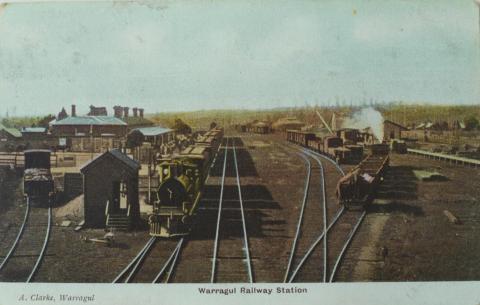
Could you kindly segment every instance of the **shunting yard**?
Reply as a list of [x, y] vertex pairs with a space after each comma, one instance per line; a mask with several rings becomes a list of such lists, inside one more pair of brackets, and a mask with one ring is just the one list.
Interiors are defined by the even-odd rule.
[[[342, 176], [341, 172], [332, 162], [286, 142], [281, 134], [253, 134], [226, 132], [229, 144], [224, 141], [212, 167], [191, 233], [175, 251], [182, 237], [169, 239], [157, 238], [132, 278], [132, 282], [152, 282], [172, 255], [178, 259], [171, 260], [159, 282], [211, 282], [214, 256], [218, 265], [214, 282], [280, 282], [289, 281], [308, 249], [341, 210], [335, 195], [337, 181]], [[291, 282], [439, 280], [471, 280], [480, 278], [480, 272], [476, 268], [480, 246], [476, 233], [480, 228], [480, 195], [480, 170], [413, 155], [391, 153], [390, 166], [372, 204], [368, 206], [365, 216], [332, 277], [337, 258], [360, 217], [360, 212], [346, 210], [318, 243]], [[114, 231], [113, 243], [100, 242], [105, 234], [104, 229], [84, 229], [77, 232], [73, 228], [83, 219], [74, 201], [53, 210], [52, 230], [43, 260], [34, 278], [36, 282], [112, 282], [150, 240], [146, 225], [146, 215], [142, 213], [145, 225], [129, 232]], [[2, 185], [2, 196], [10, 193], [15, 195], [2, 201], [0, 215], [2, 235], [0, 256], [3, 260], [15, 239], [24, 217], [25, 210], [19, 177], [9, 176]], [[214, 252], [222, 180], [224, 185], [217, 256]], [[0, 271], [2, 281], [25, 281], [25, 274]], [[292, 246], [296, 235], [307, 183], [309, 187], [295, 251], [292, 255]], [[19, 260], [29, 253], [16, 252], [10, 260]], [[233, 143], [238, 167], [238, 182], [234, 163]], [[242, 196], [244, 224], [240, 207], [239, 192]], [[458, 221], [452, 222], [445, 212], [452, 214]], [[342, 165], [343, 171], [348, 171], [353, 165]], [[250, 279], [247, 258], [247, 243], [251, 274]], [[28, 237], [30, 231], [25, 229], [24, 238]], [[227, 166], [223, 177], [224, 160]], [[72, 225], [66, 226], [65, 221], [71, 221]], [[291, 268], [287, 271], [291, 255]], [[309, 163], [311, 176], [308, 182]]]

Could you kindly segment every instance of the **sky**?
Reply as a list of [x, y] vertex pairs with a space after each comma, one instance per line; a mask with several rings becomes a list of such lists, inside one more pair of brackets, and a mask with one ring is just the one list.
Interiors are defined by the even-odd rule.
[[40, 115], [59, 112], [63, 105], [68, 111], [71, 104], [76, 104], [78, 113], [87, 113], [89, 105], [107, 106], [111, 115], [114, 104], [145, 108], [146, 113], [169, 111], [185, 111], [205, 109], [249, 109], [334, 104], [338, 101], [357, 104], [366, 101], [394, 101], [451, 104], [480, 104], [480, 51], [479, 12], [472, 0], [325, 0], [319, 1], [289, 0], [221, 0], [180, 1], [15, 3], [0, 7], [0, 115]]

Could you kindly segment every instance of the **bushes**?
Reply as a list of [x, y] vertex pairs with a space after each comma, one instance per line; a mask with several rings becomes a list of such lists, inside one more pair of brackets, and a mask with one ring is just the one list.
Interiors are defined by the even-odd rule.
[[479, 129], [479, 121], [476, 117], [472, 115], [472, 116], [467, 117], [464, 122], [465, 122], [465, 129], [468, 131], [476, 130]]

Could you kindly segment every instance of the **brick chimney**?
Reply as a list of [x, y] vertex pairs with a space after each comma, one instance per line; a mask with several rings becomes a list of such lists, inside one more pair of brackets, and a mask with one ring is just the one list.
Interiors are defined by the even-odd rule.
[[129, 107], [123, 107], [124, 115], [124, 116], [126, 119], [129, 115]]
[[142, 108], [140, 108], [138, 109], [140, 118], [143, 118], [144, 116], [144, 109]]
[[113, 106], [113, 115], [117, 118], [121, 118], [122, 116], [123, 111], [123, 107], [121, 106]]
[[138, 115], [138, 109], [139, 108], [136, 107], [132, 108], [133, 112], [133, 117], [137, 117]]
[[76, 106], [77, 105], [73, 104], [71, 106], [71, 115], [72, 117], [76, 117]]
[[113, 107], [114, 111], [114, 116], [117, 118], [121, 118], [122, 116], [123, 111], [123, 107], [119, 106], [115, 106]]

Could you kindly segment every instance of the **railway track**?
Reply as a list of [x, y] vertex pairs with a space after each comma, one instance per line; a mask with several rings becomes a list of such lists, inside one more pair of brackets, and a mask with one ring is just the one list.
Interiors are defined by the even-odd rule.
[[[221, 282], [254, 282], [254, 278], [250, 254], [245, 216], [237, 158], [235, 144], [235, 139], [232, 139], [231, 149], [232, 153], [231, 162], [235, 175], [229, 175], [235, 177], [236, 185], [236, 189], [231, 187], [226, 195], [225, 188], [228, 165], [228, 137], [227, 139], [223, 164], [222, 177], [220, 183], [220, 193], [213, 251], [210, 283]], [[225, 196], [232, 197], [225, 200]]]
[[[153, 283], [169, 283], [173, 282], [182, 251], [188, 243], [190, 237], [182, 237], [178, 240], [172, 239], [167, 239], [155, 237], [151, 237], [137, 254], [130, 262], [115, 278], [111, 283], [130, 283], [134, 282]], [[219, 148], [213, 160], [206, 178], [205, 183], [210, 179], [210, 171], [215, 166], [218, 156]], [[161, 243], [161, 245], [156, 244]]]
[[[326, 183], [325, 185], [324, 169], [322, 163], [304, 152], [299, 150], [299, 155], [304, 161], [307, 167], [307, 176], [305, 180], [304, 196], [302, 200], [300, 212], [295, 235], [289, 257], [288, 263], [284, 277], [284, 282], [288, 282], [292, 274], [299, 275], [299, 280], [305, 282], [311, 282], [326, 281], [326, 275], [327, 257], [326, 253], [327, 244], [323, 242], [323, 249], [313, 248], [308, 255], [308, 260], [302, 260], [304, 255], [310, 250], [311, 244], [315, 242], [320, 232], [325, 232], [325, 227], [327, 216]], [[298, 267], [300, 263], [308, 265], [302, 269], [302, 275], [298, 274]]]
[[[333, 263], [328, 281], [333, 282], [340, 267], [346, 251], [350, 245], [358, 229], [366, 216], [366, 210], [347, 210], [342, 207], [338, 213], [339, 217], [335, 217], [325, 232], [330, 232], [331, 240], [334, 241], [329, 250], [328, 255], [331, 260], [328, 260]], [[316, 152], [308, 150], [308, 154], [322, 158], [335, 165], [340, 174], [344, 176], [345, 174], [341, 167], [336, 162], [329, 158]], [[341, 239], [344, 243], [338, 244], [338, 243]]]
[[169, 253], [166, 259], [163, 259], [163, 262], [157, 270], [156, 269], [159, 264], [155, 264], [147, 262], [147, 259], [151, 253], [155, 250], [157, 242], [161, 239], [156, 237], [151, 237], [144, 246], [130, 262], [117, 276], [112, 282], [113, 283], [149, 282], [154, 283], [169, 283], [175, 270], [178, 257], [186, 238], [182, 237], [177, 241], [169, 240], [165, 240], [165, 243], [158, 247], [162, 254], [153, 257], [158, 260], [162, 260], [165, 255], [163, 255], [165, 250]]
[[[344, 207], [340, 207], [329, 223], [327, 219], [327, 208], [326, 191], [323, 166], [322, 165], [321, 158], [333, 164], [341, 175], [345, 175], [340, 166], [334, 161], [327, 157], [307, 149], [300, 149], [300, 155], [304, 160], [308, 168], [303, 201], [301, 204], [301, 209], [297, 226], [297, 230], [293, 241], [289, 259], [285, 274], [284, 281], [290, 283], [296, 280], [305, 281], [313, 281], [314, 277], [318, 278], [320, 257], [323, 257], [323, 267], [321, 270], [323, 274], [323, 282], [333, 282], [342, 262], [344, 255], [352, 241], [356, 232], [366, 215], [365, 211], [346, 210]], [[322, 174], [322, 196], [324, 206], [323, 213], [323, 226], [322, 230], [317, 230], [317, 236], [304, 251], [297, 251], [297, 245], [302, 237], [309, 229], [304, 223], [305, 206], [307, 205], [307, 201], [311, 176], [311, 163], [309, 157], [316, 161]], [[321, 242], [323, 246], [323, 250], [318, 249]], [[293, 264], [294, 260], [298, 263]]]
[[[24, 218], [14, 242], [0, 265], [0, 277], [2, 281], [10, 281], [19, 282], [17, 281], [33, 282], [36, 275], [46, 254], [46, 251], [51, 232], [51, 226], [52, 210], [50, 206], [47, 211], [47, 221], [45, 224], [45, 209], [32, 207], [30, 200], [27, 196]], [[41, 228], [45, 228], [43, 233]]]

